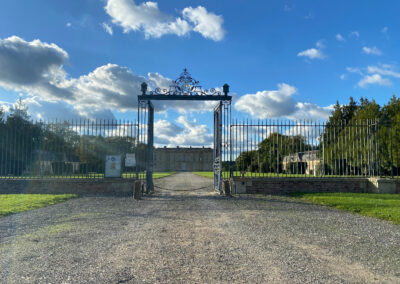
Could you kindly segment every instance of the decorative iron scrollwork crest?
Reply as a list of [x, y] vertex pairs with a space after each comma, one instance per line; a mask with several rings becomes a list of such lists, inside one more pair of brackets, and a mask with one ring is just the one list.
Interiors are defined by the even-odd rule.
[[199, 81], [195, 80], [187, 70], [186, 67], [183, 72], [180, 74], [179, 78], [173, 81], [169, 88], [170, 89], [165, 89], [157, 88], [153, 91], [148, 92], [149, 95], [173, 95], [194, 96], [203, 96], [208, 95], [221, 96], [222, 92], [213, 88], [208, 89], [204, 89], [199, 85]]

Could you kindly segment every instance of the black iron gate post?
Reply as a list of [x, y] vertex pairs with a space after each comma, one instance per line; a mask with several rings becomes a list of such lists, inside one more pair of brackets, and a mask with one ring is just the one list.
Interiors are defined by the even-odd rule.
[[214, 190], [221, 192], [222, 190], [222, 161], [221, 157], [222, 139], [222, 126], [221, 122], [222, 114], [222, 101], [214, 108], [214, 139], [213, 160], [214, 182]]
[[148, 100], [148, 135], [147, 156], [147, 161], [146, 182], [147, 185], [146, 192], [148, 195], [153, 189], [153, 181], [152, 177], [153, 175], [154, 153], [154, 107], [150, 100], [149, 102]]

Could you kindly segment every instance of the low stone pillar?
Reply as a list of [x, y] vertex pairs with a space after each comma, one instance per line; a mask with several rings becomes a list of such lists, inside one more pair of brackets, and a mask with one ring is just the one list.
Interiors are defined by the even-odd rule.
[[150, 188], [150, 192], [148, 193], [153, 194], [155, 193], [154, 187], [154, 184], [151, 184]]
[[235, 184], [233, 178], [230, 178], [229, 180], [230, 192], [231, 194], [235, 194], [236, 193]]
[[141, 191], [142, 197], [146, 192], [146, 182], [141, 182]]
[[223, 192], [225, 196], [231, 196], [230, 184], [229, 180], [223, 180], [222, 186]]
[[133, 193], [134, 199], [140, 199], [142, 195], [142, 182], [140, 180], [136, 180], [134, 183], [134, 195]]
[[368, 178], [369, 182], [368, 189], [369, 187], [369, 192], [376, 193], [388, 193], [392, 194], [397, 192], [397, 189], [396, 180], [392, 179], [378, 178]]

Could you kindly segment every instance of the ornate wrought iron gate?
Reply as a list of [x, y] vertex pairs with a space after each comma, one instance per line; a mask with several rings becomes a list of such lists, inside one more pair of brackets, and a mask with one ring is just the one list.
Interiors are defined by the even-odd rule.
[[154, 108], [151, 101], [139, 100], [138, 103], [138, 128], [136, 148], [136, 158], [137, 162], [136, 167], [136, 171], [137, 179], [142, 180], [146, 180], [146, 192], [148, 193], [152, 190], [153, 186], [152, 178], [153, 168], [153, 152], [154, 139], [153, 135], [154, 131]]
[[214, 173], [214, 189], [217, 191], [222, 192], [222, 180], [230, 177], [232, 172], [231, 161], [232, 161], [231, 148], [230, 126], [231, 124], [231, 101], [220, 101], [218, 105], [214, 108], [214, 138], [213, 157], [214, 161], [213, 165]]
[[141, 89], [142, 95], [138, 95], [138, 127], [137, 150], [137, 178], [142, 180], [146, 179], [146, 192], [148, 193], [152, 190], [153, 186], [152, 176], [153, 172], [154, 116], [154, 108], [151, 102], [153, 100], [182, 100], [205, 101], [218, 101], [218, 104], [214, 111], [214, 188], [220, 192], [222, 189], [222, 178], [227, 178], [229, 175], [226, 165], [230, 165], [231, 158], [230, 149], [230, 137], [229, 139], [231, 115], [230, 110], [232, 97], [228, 96], [229, 90], [229, 85], [225, 84], [222, 92], [214, 88], [208, 89], [204, 89], [200, 86], [198, 81], [194, 80], [186, 69], [185, 69], [178, 79], [174, 80], [168, 89], [163, 89], [157, 88], [151, 91], [147, 91], [148, 85], [142, 82]]
[[222, 101], [214, 108], [214, 136], [213, 159], [214, 182], [214, 190], [222, 192], [222, 156], [221, 158], [222, 150]]

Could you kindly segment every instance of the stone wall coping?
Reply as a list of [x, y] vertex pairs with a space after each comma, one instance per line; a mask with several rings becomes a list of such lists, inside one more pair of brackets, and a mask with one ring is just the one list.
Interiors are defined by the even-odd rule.
[[33, 179], [28, 178], [26, 179], [0, 179], [0, 183], [3, 182], [36, 182], [57, 183], [94, 183], [92, 182], [100, 183], [104, 183], [125, 182], [132, 182], [136, 180], [135, 178], [116, 178], [98, 179], [92, 178], [94, 179], [89, 179], [81, 178], [83, 179], [76, 178], [66, 179], [62, 178], [58, 179], [45, 179], [47, 178], [39, 179]]
[[236, 181], [251, 181], [255, 182], [260, 181], [271, 181], [280, 182], [305, 182], [309, 181], [316, 182], [316, 181], [323, 182], [335, 181], [336, 182], [358, 181], [367, 181], [370, 179], [368, 178], [355, 178], [357, 177], [351, 178], [313, 178], [315, 177], [306, 178], [286, 177], [287, 178], [275, 177], [271, 178], [267, 177], [257, 177], [253, 178], [247, 177], [243, 178], [239, 177], [234, 177], [233, 180]]

